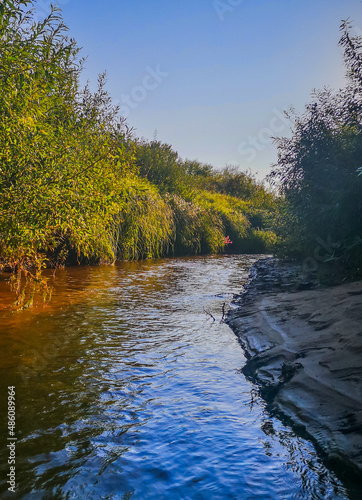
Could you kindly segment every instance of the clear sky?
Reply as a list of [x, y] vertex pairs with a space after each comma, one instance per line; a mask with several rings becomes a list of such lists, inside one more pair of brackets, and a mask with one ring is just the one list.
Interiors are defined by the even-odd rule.
[[[341, 50], [338, 46], [340, 21], [348, 17], [355, 21], [355, 25], [362, 33], [362, 4], [359, 0], [82, 0], [59, 0], [63, 16], [70, 29], [69, 33], [83, 48], [82, 55], [88, 56], [83, 80], [89, 79], [94, 87], [98, 74], [106, 70], [108, 75], [107, 89], [115, 102], [119, 103], [138, 136], [152, 139], [157, 129], [157, 138], [172, 145], [183, 158], [197, 159], [220, 168], [228, 164], [240, 165], [241, 169], [250, 169], [262, 179], [270, 170], [270, 164], [277, 160], [276, 149], [269, 138], [270, 129], [276, 136], [288, 134], [289, 126], [279, 116], [292, 105], [300, 112], [309, 100], [311, 89], [326, 86], [337, 88], [343, 86], [345, 73]], [[50, 3], [46, 0], [38, 0], [38, 10], [47, 10]]]

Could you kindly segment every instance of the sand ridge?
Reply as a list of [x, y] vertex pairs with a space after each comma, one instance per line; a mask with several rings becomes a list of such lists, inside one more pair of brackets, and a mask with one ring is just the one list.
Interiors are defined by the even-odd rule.
[[252, 299], [244, 297], [237, 308], [229, 312], [228, 323], [238, 336], [248, 359], [243, 371], [260, 385], [262, 394], [272, 407], [291, 419], [293, 423], [299, 425], [315, 440], [331, 461], [343, 461], [352, 467], [357, 474], [362, 474], [362, 281], [336, 286], [298, 291], [294, 285], [288, 292], [264, 289], [265, 293], [252, 293]]

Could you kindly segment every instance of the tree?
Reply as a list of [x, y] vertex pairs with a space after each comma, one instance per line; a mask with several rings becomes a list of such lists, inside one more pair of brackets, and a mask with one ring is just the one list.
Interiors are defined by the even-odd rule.
[[292, 137], [278, 139], [278, 162], [271, 176], [272, 182], [278, 183], [287, 203], [290, 222], [288, 229], [284, 224], [285, 235], [290, 249], [298, 247], [301, 254], [312, 254], [319, 240], [331, 242], [330, 258], [341, 258], [346, 265], [351, 259], [352, 253], [360, 252], [361, 247], [357, 248], [362, 232], [362, 207], [361, 203], [362, 179], [355, 173], [361, 168], [362, 146], [362, 76], [361, 37], [351, 37], [349, 22], [343, 22], [340, 45], [345, 48], [345, 61], [348, 72], [348, 81], [345, 88], [335, 93], [328, 89], [314, 92], [310, 103], [302, 116], [290, 115], [294, 122], [294, 129]]

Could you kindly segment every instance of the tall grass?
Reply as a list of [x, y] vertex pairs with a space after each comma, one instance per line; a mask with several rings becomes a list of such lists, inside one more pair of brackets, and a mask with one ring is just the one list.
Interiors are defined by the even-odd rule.
[[168, 253], [175, 232], [174, 219], [174, 215], [171, 207], [161, 196], [156, 187], [143, 180], [135, 177], [133, 180], [125, 179], [124, 198], [125, 202], [121, 221], [118, 228], [117, 235], [117, 257], [121, 259], [126, 259], [130, 260], [160, 257]]
[[99, 76], [97, 92], [93, 93], [79, 84], [82, 71], [82, 62], [76, 42], [68, 39], [59, 9], [53, 7], [49, 16], [41, 22], [36, 22], [32, 9], [34, 0], [16, 0], [2, 4], [0, 11], [0, 65], [2, 77], [0, 92], [0, 269], [13, 271], [13, 285], [18, 297], [18, 305], [31, 304], [31, 297], [37, 287], [47, 291], [47, 283], [41, 271], [47, 266], [57, 267], [67, 264], [110, 263], [118, 259], [139, 259], [175, 255], [224, 252], [226, 235], [233, 240], [232, 251], [257, 251], [262, 240], [266, 250], [272, 238], [265, 236], [265, 214], [273, 210], [273, 197], [251, 175], [230, 169], [219, 171], [196, 161], [182, 160], [170, 145], [157, 141], [141, 140], [134, 136], [132, 129], [120, 116], [105, 89], [105, 75]]

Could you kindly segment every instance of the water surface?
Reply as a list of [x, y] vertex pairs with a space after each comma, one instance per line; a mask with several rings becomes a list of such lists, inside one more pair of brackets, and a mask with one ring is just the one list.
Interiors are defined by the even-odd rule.
[[[13, 314], [4, 309], [0, 311], [1, 395], [5, 404], [7, 385], [16, 386], [17, 410], [17, 495], [4, 493], [3, 498], [45, 499], [261, 499], [343, 499], [351, 497], [338, 479], [323, 465], [312, 444], [296, 436], [293, 431], [269, 415], [255, 388], [240, 372], [244, 362], [243, 352], [233, 332], [221, 321], [224, 310], [246, 281], [254, 256], [225, 256], [176, 259], [117, 264], [111, 267], [69, 268], [58, 272], [53, 300], [48, 306], [36, 305], [34, 309]], [[1, 459], [1, 489], [5, 492], [6, 458], [3, 445]], [[0, 283], [0, 296], [5, 306], [10, 302], [5, 283]]]

